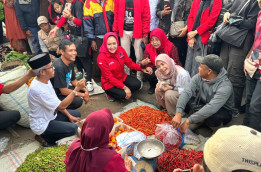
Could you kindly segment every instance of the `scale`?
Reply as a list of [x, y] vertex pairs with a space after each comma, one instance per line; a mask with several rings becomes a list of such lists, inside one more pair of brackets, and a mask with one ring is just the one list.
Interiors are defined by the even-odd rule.
[[147, 162], [143, 160], [138, 162], [137, 162], [135, 166], [135, 167], [137, 171], [138, 172], [153, 172], [153, 169], [151, 165]]

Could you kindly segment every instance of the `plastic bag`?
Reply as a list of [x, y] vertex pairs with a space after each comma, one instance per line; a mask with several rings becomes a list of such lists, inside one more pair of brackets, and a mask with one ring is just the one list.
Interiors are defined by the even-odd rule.
[[9, 138], [5, 137], [1, 137], [3, 138], [0, 138], [0, 153], [4, 151], [4, 150], [8, 144]]
[[197, 134], [193, 133], [189, 128], [187, 129], [186, 129], [184, 137], [184, 143], [187, 144], [192, 145], [196, 145], [200, 144], [201, 140], [200, 142], [200, 139]]
[[123, 147], [128, 145], [132, 143], [137, 143], [142, 141], [146, 139], [146, 135], [138, 131], [135, 131], [131, 132], [123, 133], [119, 135], [116, 137], [117, 143], [119, 147]]
[[155, 134], [158, 139], [162, 141], [165, 146], [166, 150], [170, 150], [174, 148], [179, 148], [181, 146], [182, 142], [182, 137], [180, 133], [175, 129], [174, 130], [173, 126], [167, 123], [162, 123], [164, 124], [157, 124], [157, 127], [155, 131]]

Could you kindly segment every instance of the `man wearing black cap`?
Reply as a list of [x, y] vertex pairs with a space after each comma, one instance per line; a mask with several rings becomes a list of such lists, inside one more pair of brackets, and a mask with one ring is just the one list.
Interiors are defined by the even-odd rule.
[[47, 146], [48, 144], [53, 145], [56, 141], [65, 137], [71, 136], [75, 134], [77, 129], [77, 125], [73, 123], [81, 120], [80, 117], [81, 117], [80, 113], [76, 110], [72, 110], [66, 109], [71, 103], [75, 97], [77, 92], [84, 88], [85, 88], [85, 78], [77, 83], [75, 89], [62, 101], [59, 100], [54, 90], [50, 81], [50, 78], [53, 78], [55, 69], [50, 59], [49, 54], [40, 54], [35, 56], [28, 60], [29, 64], [37, 76], [32, 82], [29, 88], [28, 95], [28, 102], [30, 110], [29, 118], [30, 120], [30, 127], [36, 135], [35, 139], [39, 141], [43, 146]]
[[[233, 92], [233, 88], [231, 83], [227, 77], [227, 73], [223, 66], [222, 60], [216, 55], [211, 54], [204, 57], [198, 56], [196, 57], [196, 61], [200, 63], [199, 69], [199, 73], [192, 78], [190, 84], [187, 86], [178, 99], [176, 113], [172, 120], [172, 124], [175, 128], [179, 128], [183, 134], [190, 124], [206, 123], [205, 124], [215, 130], [223, 124], [225, 125], [232, 120], [232, 115], [235, 111], [234, 106]], [[183, 123], [181, 126], [181, 120], [185, 109], [188, 104], [190, 109], [194, 111]]]

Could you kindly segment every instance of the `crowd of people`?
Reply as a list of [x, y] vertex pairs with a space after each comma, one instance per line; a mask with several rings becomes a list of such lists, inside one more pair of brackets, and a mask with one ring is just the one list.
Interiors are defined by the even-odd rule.
[[[147, 94], [154, 94], [161, 110], [165, 109], [172, 118], [172, 126], [184, 133], [188, 127], [193, 130], [204, 124], [215, 132], [229, 123], [242, 111], [246, 111], [243, 123], [245, 127], [241, 126], [242, 131], [250, 130], [253, 135], [260, 135], [261, 127], [261, 50], [260, 46], [261, 0], [85, 0], [14, 0], [2, 0], [0, 4], [0, 23], [2, 20], [1, 9], [5, 11], [6, 37], [10, 40], [10, 44], [15, 51], [31, 53], [32, 57], [28, 62], [31, 68], [25, 76], [14, 82], [6, 85], [0, 84], [0, 93], [9, 93], [17, 89], [29, 79], [34, 77], [28, 92], [28, 102], [30, 110], [30, 128], [36, 134], [35, 138], [44, 146], [54, 145], [56, 141], [62, 138], [74, 135], [77, 130], [76, 122], [81, 121], [81, 113], [76, 109], [89, 101], [89, 92], [94, 91], [93, 80], [101, 83], [101, 87], [105, 92], [109, 101], [119, 101], [130, 98], [137, 91], [141, 89], [144, 81], [148, 81], [150, 87]], [[130, 171], [132, 166], [128, 158], [122, 159], [108, 144], [108, 136], [114, 123], [109, 108], [89, 114], [85, 121], [80, 139], [75, 141], [67, 153], [65, 163], [68, 171], [73, 171], [74, 167], [80, 171], [109, 171], [115, 168], [115, 161], [118, 165], [116, 171]], [[21, 119], [18, 111], [0, 111], [0, 129], [6, 128]], [[216, 168], [211, 162], [208, 152], [211, 148], [206, 148], [205, 162], [211, 169]], [[78, 81], [76, 77], [75, 65], [84, 78]], [[241, 106], [244, 90], [246, 90], [246, 97], [245, 106]], [[93, 135], [93, 127], [99, 129], [98, 138]], [[200, 170], [204, 167], [195, 166], [194, 171]], [[100, 156], [105, 157], [99, 163]], [[242, 170], [244, 166], [240, 166], [237, 170]], [[188, 117], [182, 121], [186, 113]], [[3, 37], [0, 33], [0, 43]]]

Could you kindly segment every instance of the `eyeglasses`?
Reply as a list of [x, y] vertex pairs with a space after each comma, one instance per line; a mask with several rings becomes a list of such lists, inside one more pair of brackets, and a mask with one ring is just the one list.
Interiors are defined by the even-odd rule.
[[54, 68], [53, 63], [51, 66], [47, 68], [43, 68], [42, 70], [46, 70]]

